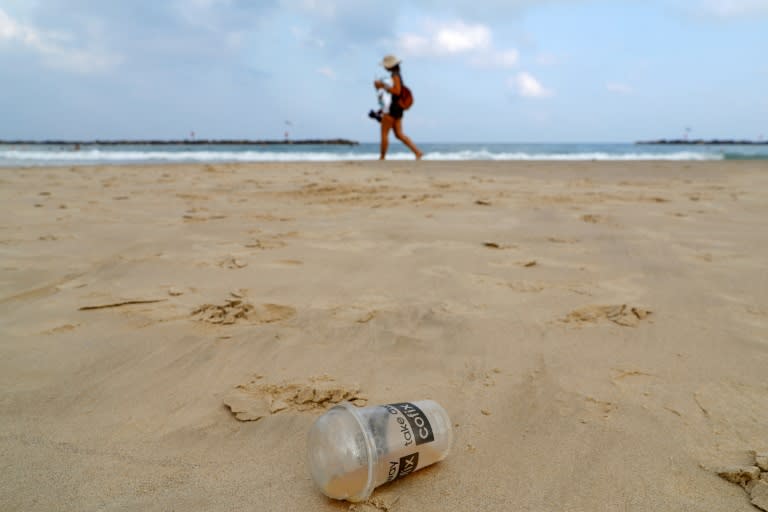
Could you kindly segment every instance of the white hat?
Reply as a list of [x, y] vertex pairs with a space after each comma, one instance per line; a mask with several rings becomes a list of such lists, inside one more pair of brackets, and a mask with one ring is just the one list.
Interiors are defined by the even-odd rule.
[[383, 59], [381, 63], [382, 66], [388, 69], [390, 69], [394, 67], [400, 63], [401, 61], [400, 59], [393, 55], [388, 55], [383, 58]]

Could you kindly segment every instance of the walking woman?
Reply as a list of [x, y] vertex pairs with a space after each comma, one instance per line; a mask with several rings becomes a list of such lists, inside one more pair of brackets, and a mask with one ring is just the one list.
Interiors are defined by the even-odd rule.
[[390, 72], [392, 77], [392, 86], [388, 88], [385, 83], [380, 80], [374, 82], [375, 89], [382, 89], [391, 94], [391, 101], [388, 113], [383, 113], [381, 120], [381, 132], [380, 161], [385, 159], [389, 143], [388, 141], [389, 131], [393, 129], [396, 137], [412, 150], [417, 160], [421, 158], [423, 154], [410, 138], [403, 133], [402, 128], [403, 109], [400, 104], [400, 96], [402, 88], [402, 79], [400, 73], [400, 60], [393, 55], [386, 55], [382, 62], [382, 66]]

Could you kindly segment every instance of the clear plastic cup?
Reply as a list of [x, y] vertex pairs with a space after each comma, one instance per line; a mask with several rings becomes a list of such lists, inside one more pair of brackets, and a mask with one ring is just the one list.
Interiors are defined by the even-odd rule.
[[417, 401], [359, 408], [345, 402], [334, 407], [316, 420], [308, 435], [308, 464], [314, 481], [324, 494], [331, 498], [356, 502], [366, 500], [376, 487], [410, 474], [417, 470], [442, 460], [448, 455], [452, 442], [452, 425], [446, 412], [437, 402], [430, 400]]

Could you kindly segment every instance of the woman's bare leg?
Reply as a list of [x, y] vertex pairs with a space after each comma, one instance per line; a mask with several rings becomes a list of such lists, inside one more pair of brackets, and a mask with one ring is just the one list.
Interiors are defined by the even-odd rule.
[[402, 128], [402, 119], [395, 120], [393, 128], [394, 128], [395, 136], [401, 141], [408, 147], [409, 147], [416, 157], [416, 159], [421, 159], [423, 154], [415, 144], [411, 140], [410, 138], [403, 133]]
[[381, 121], [381, 133], [380, 156], [380, 161], [385, 159], [388, 147], [388, 135], [394, 124], [395, 120], [393, 117], [387, 114], [383, 114]]

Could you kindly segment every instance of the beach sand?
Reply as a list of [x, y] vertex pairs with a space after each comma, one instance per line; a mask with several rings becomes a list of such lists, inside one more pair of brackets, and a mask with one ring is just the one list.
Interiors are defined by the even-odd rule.
[[[443, 511], [509, 510], [630, 511], [755, 511], [743, 489], [718, 477], [713, 468], [747, 462], [749, 450], [768, 451], [768, 162], [453, 162], [373, 162], [0, 169], [0, 508], [4, 511], [231, 511], [236, 510], [335, 511], [348, 510]], [[447, 460], [376, 490], [369, 504], [353, 506], [325, 498], [313, 485], [305, 464], [306, 434], [315, 417], [341, 398], [376, 405], [429, 398], [443, 404], [454, 424], [454, 446]]]

